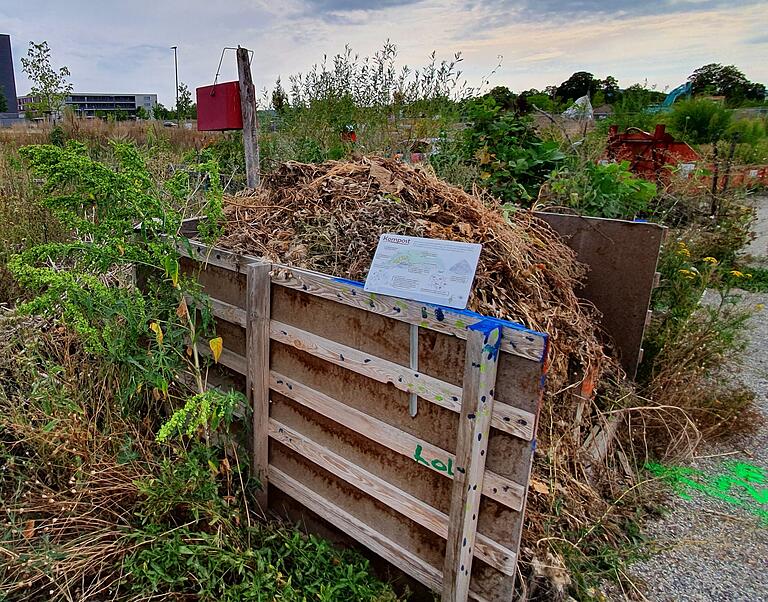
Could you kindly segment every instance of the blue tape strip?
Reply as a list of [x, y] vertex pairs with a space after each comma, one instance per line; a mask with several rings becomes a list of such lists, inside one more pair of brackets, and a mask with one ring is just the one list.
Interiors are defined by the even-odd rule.
[[[466, 309], [457, 309], [430, 303], [425, 303], [422, 307], [422, 315], [426, 317], [425, 313], [429, 314], [428, 307], [435, 316], [438, 321], [443, 321], [446, 313], [469, 317], [480, 320], [477, 324], [490, 321], [495, 325], [540, 337], [544, 337], [546, 343], [549, 335], [528, 328], [518, 323], [498, 318], [489, 317]], [[333, 281], [339, 283], [360, 288], [364, 288], [364, 283], [344, 278], [332, 277]]]

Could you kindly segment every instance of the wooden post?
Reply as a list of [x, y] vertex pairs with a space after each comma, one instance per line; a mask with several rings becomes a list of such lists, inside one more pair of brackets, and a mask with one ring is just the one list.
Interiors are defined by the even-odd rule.
[[481, 322], [469, 329], [466, 345], [462, 400], [457, 441], [455, 474], [450, 507], [448, 533], [443, 571], [442, 602], [464, 602], [468, 598], [480, 503], [493, 405], [493, 390], [495, 386], [498, 356], [501, 340], [501, 327], [492, 323], [488, 327]]
[[247, 266], [247, 322], [246, 326], [247, 388], [249, 400], [253, 413], [252, 465], [255, 474], [260, 480], [262, 490], [257, 496], [263, 512], [267, 512], [268, 463], [269, 394], [270, 333], [269, 328], [270, 318], [271, 264], [256, 263]]
[[259, 129], [255, 91], [252, 76], [248, 49], [237, 47], [237, 59], [240, 95], [243, 126], [243, 135], [245, 154], [245, 163], [248, 188], [256, 188], [260, 182], [260, 156], [258, 134]]

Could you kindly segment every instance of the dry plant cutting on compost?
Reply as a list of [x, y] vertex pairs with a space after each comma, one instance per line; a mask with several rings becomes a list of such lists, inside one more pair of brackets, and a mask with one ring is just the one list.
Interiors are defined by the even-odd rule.
[[[567, 543], [565, 554], [573, 553], [565, 538], [581, 543], [581, 535], [605, 535], [605, 543], [623, 544], [621, 523], [634, 509], [622, 513], [611, 502], [627, 492], [637, 494], [626, 460], [618, 467], [583, 451], [585, 435], [605, 422], [601, 409], [612, 409], [630, 396], [620, 387], [623, 376], [617, 362], [605, 352], [600, 336], [596, 309], [575, 295], [586, 269], [552, 229], [529, 210], [503, 205], [489, 195], [476, 190], [471, 194], [438, 180], [425, 168], [416, 168], [388, 159], [372, 157], [349, 162], [330, 161], [321, 164], [285, 163], [264, 179], [260, 188], [225, 198], [225, 233], [216, 245], [274, 261], [360, 281], [364, 280], [382, 232], [483, 244], [469, 309], [485, 315], [516, 321], [550, 335], [547, 393], [538, 428], [538, 452], [534, 470], [521, 562], [533, 565], [532, 577], [543, 576], [562, 594], [568, 579], [558, 558], [549, 553], [550, 544]], [[584, 407], [576, 413], [580, 399]]]

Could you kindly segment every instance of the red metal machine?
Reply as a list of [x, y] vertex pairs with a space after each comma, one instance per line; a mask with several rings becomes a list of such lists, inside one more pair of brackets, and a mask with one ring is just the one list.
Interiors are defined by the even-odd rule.
[[610, 127], [606, 153], [608, 161], [628, 161], [632, 172], [647, 179], [656, 181], [663, 178], [669, 173], [665, 166], [684, 164], [694, 165], [700, 158], [699, 154], [685, 142], [679, 141], [665, 131], [665, 125], [658, 124], [653, 134], [641, 130], [637, 128], [628, 128], [625, 133], [618, 134], [618, 126], [614, 125]]

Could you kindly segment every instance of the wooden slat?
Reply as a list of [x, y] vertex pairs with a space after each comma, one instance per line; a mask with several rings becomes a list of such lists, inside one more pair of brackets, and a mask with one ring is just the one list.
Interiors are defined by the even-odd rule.
[[432, 589], [440, 589], [441, 575], [440, 571], [414, 554], [379, 533], [373, 528], [330, 502], [274, 466], [270, 466], [270, 482], [284, 492], [323, 518], [379, 555]]
[[264, 261], [252, 256], [242, 255], [229, 251], [215, 247], [211, 247], [201, 242], [190, 239], [185, 240], [176, 244], [176, 248], [180, 255], [199, 262], [216, 266], [224, 269], [241, 273], [245, 272], [247, 265], [254, 263], [265, 263]]
[[[271, 418], [269, 424], [269, 436], [303, 456], [403, 515], [445, 539], [448, 535], [448, 515], [440, 511], [348, 460], [291, 428]], [[516, 554], [486, 536], [478, 534], [474, 554], [488, 564], [510, 576], [515, 574]]]
[[[243, 376], [247, 376], [247, 366], [245, 357], [227, 349], [227, 341], [223, 341], [224, 348], [223, 349], [218, 363], [226, 367]], [[197, 351], [202, 355], [208, 357], [212, 355], [210, 350], [206, 347], [200, 346]]]
[[442, 602], [465, 601], [468, 595], [473, 561], [481, 495], [485, 473], [485, 465], [489, 436], [501, 332], [500, 328], [494, 327], [489, 329], [471, 331], [467, 340], [463, 386], [464, 392], [457, 439], [456, 468], [452, 491], [446, 552], [443, 573]]
[[[422, 456], [426, 458], [439, 458], [446, 465], [456, 463], [453, 454], [362, 412], [272, 370], [270, 376], [270, 385], [271, 389], [348, 428], [396, 452], [418, 461], [416, 457], [417, 446], [421, 448]], [[525, 488], [520, 484], [490, 471], [486, 471], [482, 492], [485, 495], [514, 510], [519, 510], [524, 506]], [[449, 478], [453, 478], [444, 470], [439, 470], [428, 463], [419, 464]]]
[[[415, 393], [422, 398], [454, 412], [461, 412], [462, 388], [392, 362], [368, 354], [283, 323], [272, 320], [270, 326], [270, 334], [272, 339], [288, 345], [382, 383], [390, 383], [398, 389], [407, 393]], [[535, 421], [535, 415], [506, 404], [497, 404], [492, 415], [492, 424], [495, 428], [527, 440], [532, 440]]]
[[[491, 319], [478, 314], [371, 293], [366, 293], [361, 284], [347, 281], [323, 274], [280, 264], [273, 264], [273, 283], [389, 317], [404, 322], [465, 339], [468, 327], [478, 322]], [[182, 256], [237, 272], [243, 272], [249, 263], [264, 263], [263, 259], [247, 255], [242, 255], [214, 247], [190, 239], [176, 245], [177, 249]], [[495, 320], [503, 326], [502, 351], [539, 362], [544, 360], [547, 336], [508, 321]]]
[[268, 447], [270, 340], [269, 331], [271, 278], [269, 264], [253, 264], [248, 266], [246, 271], [247, 277], [247, 364], [246, 373], [248, 396], [251, 403], [253, 431], [252, 448], [252, 466], [261, 483], [261, 490], [256, 496], [265, 513], [268, 507], [267, 493], [268, 489]]
[[[408, 323], [465, 339], [468, 334], [468, 327], [490, 318], [467, 312], [463, 312], [444, 307], [410, 301], [378, 294], [365, 292], [360, 284], [301, 269], [274, 264], [273, 283], [306, 292], [310, 294], [393, 318]], [[546, 335], [532, 331], [511, 322], [497, 320], [503, 327], [502, 350], [506, 352], [539, 362], [543, 361], [546, 345]]]
[[245, 328], [247, 327], [247, 312], [239, 307], [211, 297], [209, 297], [210, 308], [213, 315], [224, 320]]
[[[320, 297], [332, 300], [404, 322], [465, 339], [469, 327], [481, 321], [493, 320], [502, 325], [503, 335], [501, 349], [505, 352], [539, 362], [544, 360], [547, 336], [512, 322], [490, 318], [470, 312], [464, 312], [441, 306], [426, 304], [364, 291], [361, 283], [347, 281], [323, 274], [280, 264], [273, 264], [273, 283]], [[249, 263], [264, 263], [263, 259], [208, 246], [195, 240], [188, 240], [176, 246], [182, 256], [236, 272], [243, 272]]]

